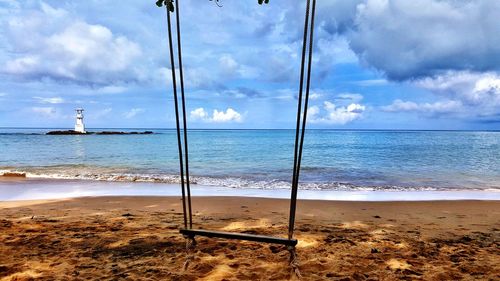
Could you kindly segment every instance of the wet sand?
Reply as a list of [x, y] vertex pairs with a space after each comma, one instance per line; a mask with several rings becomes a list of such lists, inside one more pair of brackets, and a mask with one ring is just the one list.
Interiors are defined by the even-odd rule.
[[[184, 238], [177, 231], [183, 224], [182, 207], [178, 197], [89, 197], [59, 200], [0, 202], [0, 280], [285, 280], [294, 279], [288, 264], [289, 252], [282, 246], [230, 240], [199, 238], [190, 267], [184, 271], [183, 266], [186, 258]], [[500, 280], [500, 201], [432, 201], [410, 202], [350, 202], [299, 200], [295, 235], [299, 242], [297, 249], [303, 280]], [[280, 199], [229, 197], [193, 197], [194, 227], [214, 230], [244, 232], [285, 237], [287, 232], [289, 201]]]

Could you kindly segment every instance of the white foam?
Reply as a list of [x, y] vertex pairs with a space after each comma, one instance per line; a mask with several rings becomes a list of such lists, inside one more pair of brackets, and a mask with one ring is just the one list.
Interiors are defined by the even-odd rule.
[[[151, 183], [180, 184], [180, 176], [176, 175], [162, 174], [138, 174], [123, 172], [111, 172], [107, 169], [99, 168], [88, 168], [84, 167], [70, 168], [66, 167], [62, 168], [55, 167], [38, 170], [36, 169], [26, 169], [22, 170], [10, 169], [0, 170], [0, 176], [6, 173], [12, 173], [25, 174], [28, 179], [76, 180], [102, 181], [111, 182], [130, 182]], [[223, 187], [237, 189], [289, 190], [291, 186], [290, 182], [277, 179], [265, 180], [259, 180], [240, 177], [215, 177], [193, 176], [190, 179], [192, 184], [197, 184], [203, 186]], [[355, 185], [350, 183], [338, 182], [301, 182], [298, 189], [317, 191], [323, 190], [342, 191], [437, 191], [460, 191], [465, 188], [447, 188], [427, 186], [399, 186], [395, 185], [365, 186]], [[500, 191], [500, 188], [486, 186], [483, 188], [467, 188], [466, 191]]]
[[[56, 199], [90, 196], [180, 196], [181, 192], [178, 184], [114, 182], [92, 181], [41, 180], [0, 181], [0, 201]], [[353, 201], [416, 201], [439, 200], [500, 200], [500, 191], [494, 191], [345, 191], [323, 190], [301, 190], [298, 194], [298, 199]], [[233, 188], [214, 186], [192, 185], [192, 196], [241, 196], [250, 197], [281, 198], [286, 199], [290, 198], [290, 190], [284, 189], [273, 190], [261, 189]]]

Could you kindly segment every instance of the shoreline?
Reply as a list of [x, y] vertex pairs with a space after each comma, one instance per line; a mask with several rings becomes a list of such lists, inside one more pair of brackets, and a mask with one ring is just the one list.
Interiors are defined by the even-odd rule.
[[[178, 197], [163, 197], [110, 196], [40, 201], [0, 202], [0, 280], [56, 279], [67, 280], [106, 279], [193, 280], [291, 280], [287, 247], [258, 243], [196, 237], [197, 245], [188, 271], [182, 269], [186, 258], [185, 241], [179, 231], [183, 224], [182, 206]], [[500, 239], [500, 201], [488, 201], [355, 202], [315, 200], [298, 200], [295, 235], [299, 242], [297, 249], [300, 269], [304, 280], [496, 280], [500, 271], [498, 247]], [[193, 227], [220, 231], [239, 232], [284, 237], [287, 232], [289, 200], [280, 199], [238, 197], [193, 197]]]
[[[123, 182], [76, 180], [30, 179], [13, 177], [0, 179], [0, 201], [35, 200], [63, 199], [85, 197], [114, 196], [175, 196], [180, 197], [181, 191], [179, 184], [174, 184], [139, 182]], [[346, 201], [441, 201], [472, 200], [500, 201], [500, 192], [496, 191], [475, 190], [451, 191], [367, 191], [305, 190], [299, 190], [298, 199], [303, 200]], [[286, 199], [290, 197], [290, 189], [231, 188], [216, 186], [208, 186], [193, 184], [191, 188], [193, 197], [215, 197], [219, 196], [230, 197], [246, 197], [265, 198]]]

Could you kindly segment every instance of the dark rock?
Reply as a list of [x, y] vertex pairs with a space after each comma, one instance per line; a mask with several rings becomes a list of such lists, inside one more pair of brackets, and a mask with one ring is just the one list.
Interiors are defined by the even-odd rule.
[[84, 135], [87, 133], [83, 133], [72, 130], [66, 130], [64, 131], [50, 131], [47, 133], [45, 134], [50, 135]]
[[154, 132], [150, 131], [136, 132], [132, 132], [112, 131], [90, 132], [83, 133], [74, 131], [75, 130], [66, 130], [62, 131], [50, 131], [45, 134], [48, 135], [94, 135], [92, 134], [101, 135], [145, 135], [154, 134]]

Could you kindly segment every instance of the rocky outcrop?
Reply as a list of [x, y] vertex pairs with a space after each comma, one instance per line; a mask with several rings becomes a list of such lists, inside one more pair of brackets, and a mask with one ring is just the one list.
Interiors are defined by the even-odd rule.
[[63, 131], [52, 131], [45, 133], [48, 135], [94, 135], [92, 134], [101, 135], [144, 135], [153, 134], [153, 132], [152, 131], [132, 132], [110, 131], [93, 132], [89, 132], [83, 133], [72, 130], [65, 130]]

